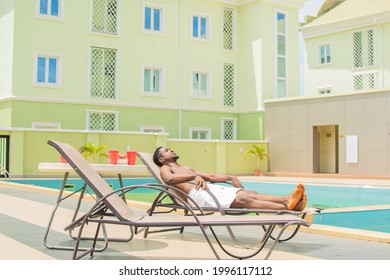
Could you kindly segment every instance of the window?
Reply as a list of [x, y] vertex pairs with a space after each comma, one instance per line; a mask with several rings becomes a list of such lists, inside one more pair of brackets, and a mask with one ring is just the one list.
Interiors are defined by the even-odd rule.
[[144, 93], [149, 94], [161, 94], [162, 92], [161, 87], [162, 89], [161, 83], [162, 85], [162, 70], [157, 68], [144, 68], [143, 78], [144, 80], [144, 90], [143, 88]]
[[112, 99], [116, 98], [117, 86], [117, 50], [104, 48], [92, 47], [90, 54], [91, 58], [90, 75], [90, 96], [93, 97], [105, 98]]
[[193, 82], [192, 93], [193, 96], [204, 97], [208, 97], [209, 95], [208, 89], [209, 79], [209, 74], [204, 72], [193, 72], [192, 77]]
[[91, 111], [87, 111], [87, 128], [88, 130], [97, 131], [117, 131], [117, 117], [118, 113], [116, 112]]
[[206, 140], [211, 138], [211, 129], [209, 128], [190, 128], [190, 139]]
[[209, 38], [209, 17], [207, 16], [195, 14], [192, 17], [192, 37], [195, 38], [199, 39], [208, 40]]
[[160, 7], [148, 5], [144, 5], [144, 30], [157, 32], [161, 32], [162, 30], [162, 17], [163, 9]]
[[277, 83], [277, 97], [287, 97], [287, 89], [286, 68], [287, 68], [286, 61], [286, 44], [287, 40], [286, 31], [286, 14], [279, 12], [278, 11], [276, 15], [277, 29]]
[[329, 44], [325, 45], [323, 45], [319, 47], [319, 59], [320, 64], [327, 64], [331, 63], [331, 49]]
[[322, 88], [319, 88], [318, 90], [319, 94], [331, 94], [333, 91], [334, 90], [330, 87], [326, 87]]
[[223, 87], [224, 94], [223, 98], [223, 102], [224, 106], [234, 107], [235, 103], [235, 65], [233, 64], [224, 64], [223, 67], [223, 73], [224, 77], [223, 82], [224, 82]]
[[375, 36], [374, 30], [367, 30], [363, 31], [353, 32], [353, 68], [366, 68], [374, 66], [375, 62], [374, 41], [374, 34]]
[[57, 123], [41, 122], [32, 122], [32, 128], [35, 129], [57, 129], [57, 130], [61, 129], [61, 123]]
[[223, 37], [223, 49], [226, 50], [234, 50], [235, 46], [235, 10], [232, 8], [223, 8], [223, 33], [222, 31]]
[[222, 139], [225, 140], [236, 140], [236, 119], [222, 119]]
[[91, 31], [93, 32], [113, 34], [118, 34], [118, 18], [117, 11], [118, 5], [117, 0], [92, 0], [92, 16]]
[[142, 126], [141, 128], [141, 132], [150, 133], [164, 133], [165, 131], [164, 127], [154, 126]]
[[39, 85], [54, 86], [61, 86], [61, 77], [60, 73], [61, 61], [61, 55], [53, 55], [37, 54], [35, 60], [36, 67], [35, 68], [35, 78], [34, 83]]
[[37, 0], [36, 4], [37, 8], [37, 15], [39, 16], [55, 18], [62, 18], [63, 14], [62, 9], [63, 4], [63, 0]]

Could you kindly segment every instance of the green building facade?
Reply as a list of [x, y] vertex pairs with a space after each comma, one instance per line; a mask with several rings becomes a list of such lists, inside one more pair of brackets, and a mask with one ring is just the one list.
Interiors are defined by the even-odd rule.
[[12, 142], [19, 143], [26, 141], [16, 136], [27, 131], [47, 131], [55, 133], [100, 133], [143, 134], [157, 133], [168, 134], [167, 138], [188, 140], [255, 141], [264, 140], [263, 115], [263, 102], [268, 99], [299, 96], [299, 76], [298, 11], [307, 0], [284, 1], [280, 0], [152, 0], [148, 1], [136, 0], [1, 0], [0, 7], [0, 135], [9, 137], [11, 159], [26, 157], [17, 149], [12, 147]]

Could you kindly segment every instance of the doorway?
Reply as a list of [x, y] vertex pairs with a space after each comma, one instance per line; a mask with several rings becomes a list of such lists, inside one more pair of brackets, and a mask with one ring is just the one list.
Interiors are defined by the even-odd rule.
[[9, 136], [6, 136], [0, 135], [0, 177], [5, 178], [9, 177]]
[[313, 173], [338, 173], [339, 171], [338, 153], [339, 153], [338, 139], [339, 131], [338, 125], [328, 125], [324, 126], [317, 126], [313, 127]]

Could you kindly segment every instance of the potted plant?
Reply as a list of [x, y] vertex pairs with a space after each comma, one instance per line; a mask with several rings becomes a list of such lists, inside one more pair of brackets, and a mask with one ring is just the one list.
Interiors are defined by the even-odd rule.
[[253, 144], [253, 149], [248, 150], [244, 153], [244, 157], [245, 157], [249, 154], [253, 154], [257, 159], [257, 167], [255, 171], [254, 169], [254, 174], [255, 176], [259, 176], [261, 173], [260, 167], [260, 163], [264, 158], [268, 158], [269, 156], [265, 147], [261, 145], [257, 144]]
[[92, 143], [90, 143], [88, 144], [83, 146], [79, 149], [81, 153], [84, 157], [85, 158], [91, 157], [92, 158], [92, 162], [95, 163], [99, 156], [100, 157], [104, 157], [108, 158], [108, 154], [102, 151], [107, 148], [106, 147], [105, 145], [98, 145], [98, 146]]

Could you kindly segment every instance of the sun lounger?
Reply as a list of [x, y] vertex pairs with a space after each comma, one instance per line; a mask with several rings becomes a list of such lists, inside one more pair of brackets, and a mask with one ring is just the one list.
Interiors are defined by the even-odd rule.
[[[322, 208], [312, 207], [307, 207], [301, 212], [285, 210], [281, 211], [276, 210], [258, 209], [232, 208], [202, 208], [205, 212], [210, 214], [215, 212], [219, 212], [223, 215], [241, 215], [253, 213], [258, 215], [267, 213], [282, 214], [288, 213], [291, 214], [296, 215], [304, 219], [308, 213], [321, 212]], [[169, 211], [183, 210], [185, 215], [189, 214], [185, 207], [176, 199], [169, 194], [172, 193], [177, 196], [181, 195], [177, 192], [175, 188], [169, 188], [166, 193], [160, 193], [153, 202], [151, 207], [148, 211], [149, 215], [171, 212]], [[158, 183], [163, 185], [165, 184], [160, 175], [159, 167], [153, 161], [151, 153], [137, 152], [138, 157]], [[297, 225], [293, 231], [286, 232], [286, 233], [283, 237], [279, 239], [279, 242], [290, 240], [297, 234], [301, 225]], [[152, 230], [147, 227], [144, 231], [144, 238], [150, 233], [159, 232], [162, 230]], [[246, 247], [246, 245], [240, 243], [231, 230], [229, 229], [232, 239], [239, 245]], [[183, 233], [184, 227], [169, 229], [171, 230], [179, 230]], [[264, 225], [263, 229], [266, 231], [267, 229]], [[181, 199], [185, 200], [186, 198], [182, 196]], [[217, 204], [218, 206], [218, 201], [214, 198]], [[275, 238], [271, 235], [271, 239]], [[163, 230], [167, 232], [167, 229]]]
[[[124, 193], [140, 188], [156, 189], [163, 191], [170, 186], [162, 187], [156, 184], [155, 186], [143, 185], [132, 186], [116, 190], [112, 190], [106, 182], [91, 166], [80, 154], [75, 148], [67, 144], [49, 140], [48, 144], [54, 147], [68, 162], [77, 173], [97, 195], [98, 200], [94, 205], [84, 216], [64, 229], [67, 230], [74, 228], [79, 227], [79, 231], [74, 249], [73, 259], [80, 259], [88, 254], [93, 255], [96, 244], [96, 240], [99, 233], [100, 225], [107, 224], [111, 224], [138, 227], [155, 227], [190, 226], [199, 228], [204, 237], [217, 259], [220, 259], [216, 249], [206, 231], [206, 227], [210, 230], [221, 249], [230, 256], [239, 259], [250, 258], [260, 253], [276, 226], [281, 228], [279, 233], [264, 259], [268, 259], [272, 253], [283, 231], [288, 227], [292, 225], [298, 225], [310, 226], [308, 222], [295, 215], [239, 216], [224, 216], [214, 215], [210, 216], [204, 215], [196, 215], [193, 209], [189, 206], [187, 202], [178, 197], [174, 197], [188, 207], [188, 211], [192, 214], [188, 216], [174, 215], [173, 214], [148, 216], [136, 215], [120, 196]], [[261, 245], [253, 252], [242, 255], [236, 255], [226, 249], [219, 239], [213, 228], [221, 226], [267, 226], [267, 233], [263, 236]], [[90, 249], [79, 254], [79, 247], [83, 232], [84, 226], [88, 223], [95, 223], [98, 225], [94, 241]], [[114, 217], [105, 215], [108, 211], [112, 213]], [[202, 213], [202, 208], [198, 210]]]

